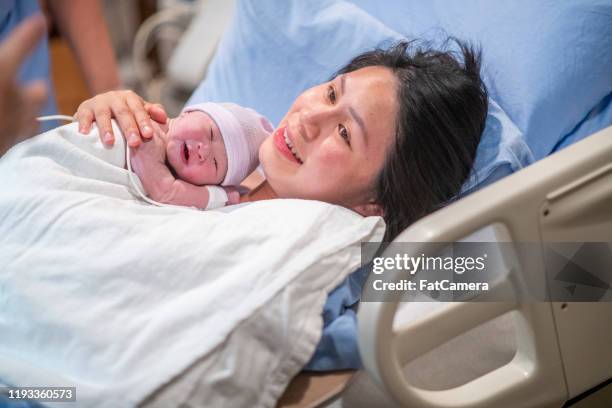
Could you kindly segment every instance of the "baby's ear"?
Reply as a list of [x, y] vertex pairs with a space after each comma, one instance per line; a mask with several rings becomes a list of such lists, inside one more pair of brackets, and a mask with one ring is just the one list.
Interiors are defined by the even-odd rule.
[[352, 209], [358, 213], [363, 216], [379, 216], [384, 217], [384, 212], [382, 207], [377, 203], [372, 201], [366, 204], [353, 207]]

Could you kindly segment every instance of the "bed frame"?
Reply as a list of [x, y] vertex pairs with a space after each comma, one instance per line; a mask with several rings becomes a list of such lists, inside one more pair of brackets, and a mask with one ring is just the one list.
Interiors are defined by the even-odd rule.
[[[365, 368], [380, 387], [402, 406], [429, 407], [515, 407], [519, 406], [560, 407], [568, 400], [596, 386], [612, 377], [612, 303], [524, 301], [450, 303], [442, 310], [399, 328], [392, 326], [401, 298], [390, 292], [384, 302], [361, 302], [359, 313], [359, 346]], [[612, 130], [611, 126], [419, 221], [401, 233], [395, 241], [422, 243], [413, 254], [431, 253], [431, 242], [453, 242], [485, 227], [494, 226], [498, 231], [507, 230], [506, 239], [517, 242], [612, 242]], [[517, 337], [517, 352], [509, 363], [456, 388], [438, 391], [431, 391], [415, 387], [403, 373], [402, 367], [425, 353], [474, 328], [507, 313], [513, 313]], [[527, 293], [523, 271], [529, 271], [531, 281], [550, 289], [551, 278], [541, 258], [513, 269], [506, 279], [489, 292], [512, 290], [518, 298]], [[398, 275], [395, 280], [406, 278]]]

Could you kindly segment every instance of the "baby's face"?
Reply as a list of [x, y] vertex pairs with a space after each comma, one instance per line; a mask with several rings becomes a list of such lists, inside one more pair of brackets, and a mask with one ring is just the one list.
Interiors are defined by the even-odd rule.
[[227, 156], [223, 138], [216, 124], [206, 113], [199, 111], [184, 112], [172, 121], [167, 135], [168, 141], [166, 148], [166, 154], [168, 162], [180, 179], [195, 185], [214, 185], [222, 183], [227, 171]]

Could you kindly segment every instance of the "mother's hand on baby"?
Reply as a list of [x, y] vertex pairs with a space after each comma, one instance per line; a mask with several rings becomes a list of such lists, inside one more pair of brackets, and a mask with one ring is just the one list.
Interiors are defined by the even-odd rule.
[[79, 106], [75, 116], [79, 123], [79, 129], [81, 133], [88, 134], [94, 121], [98, 124], [99, 134], [103, 144], [110, 146], [114, 144], [115, 137], [112, 129], [111, 118], [116, 119], [130, 146], [135, 147], [139, 145], [142, 139], [151, 139], [154, 133], [151, 123], [151, 119], [163, 124], [169, 118], [161, 105], [147, 102], [131, 90], [119, 90], [100, 94], [83, 102]]

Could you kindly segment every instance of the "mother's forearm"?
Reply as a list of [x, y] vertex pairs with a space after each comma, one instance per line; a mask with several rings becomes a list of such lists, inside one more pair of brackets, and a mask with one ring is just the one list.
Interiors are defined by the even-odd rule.
[[240, 202], [248, 202], [279, 198], [278, 196], [267, 181], [265, 179], [263, 182], [253, 189], [247, 194], [241, 197], [240, 198]]

